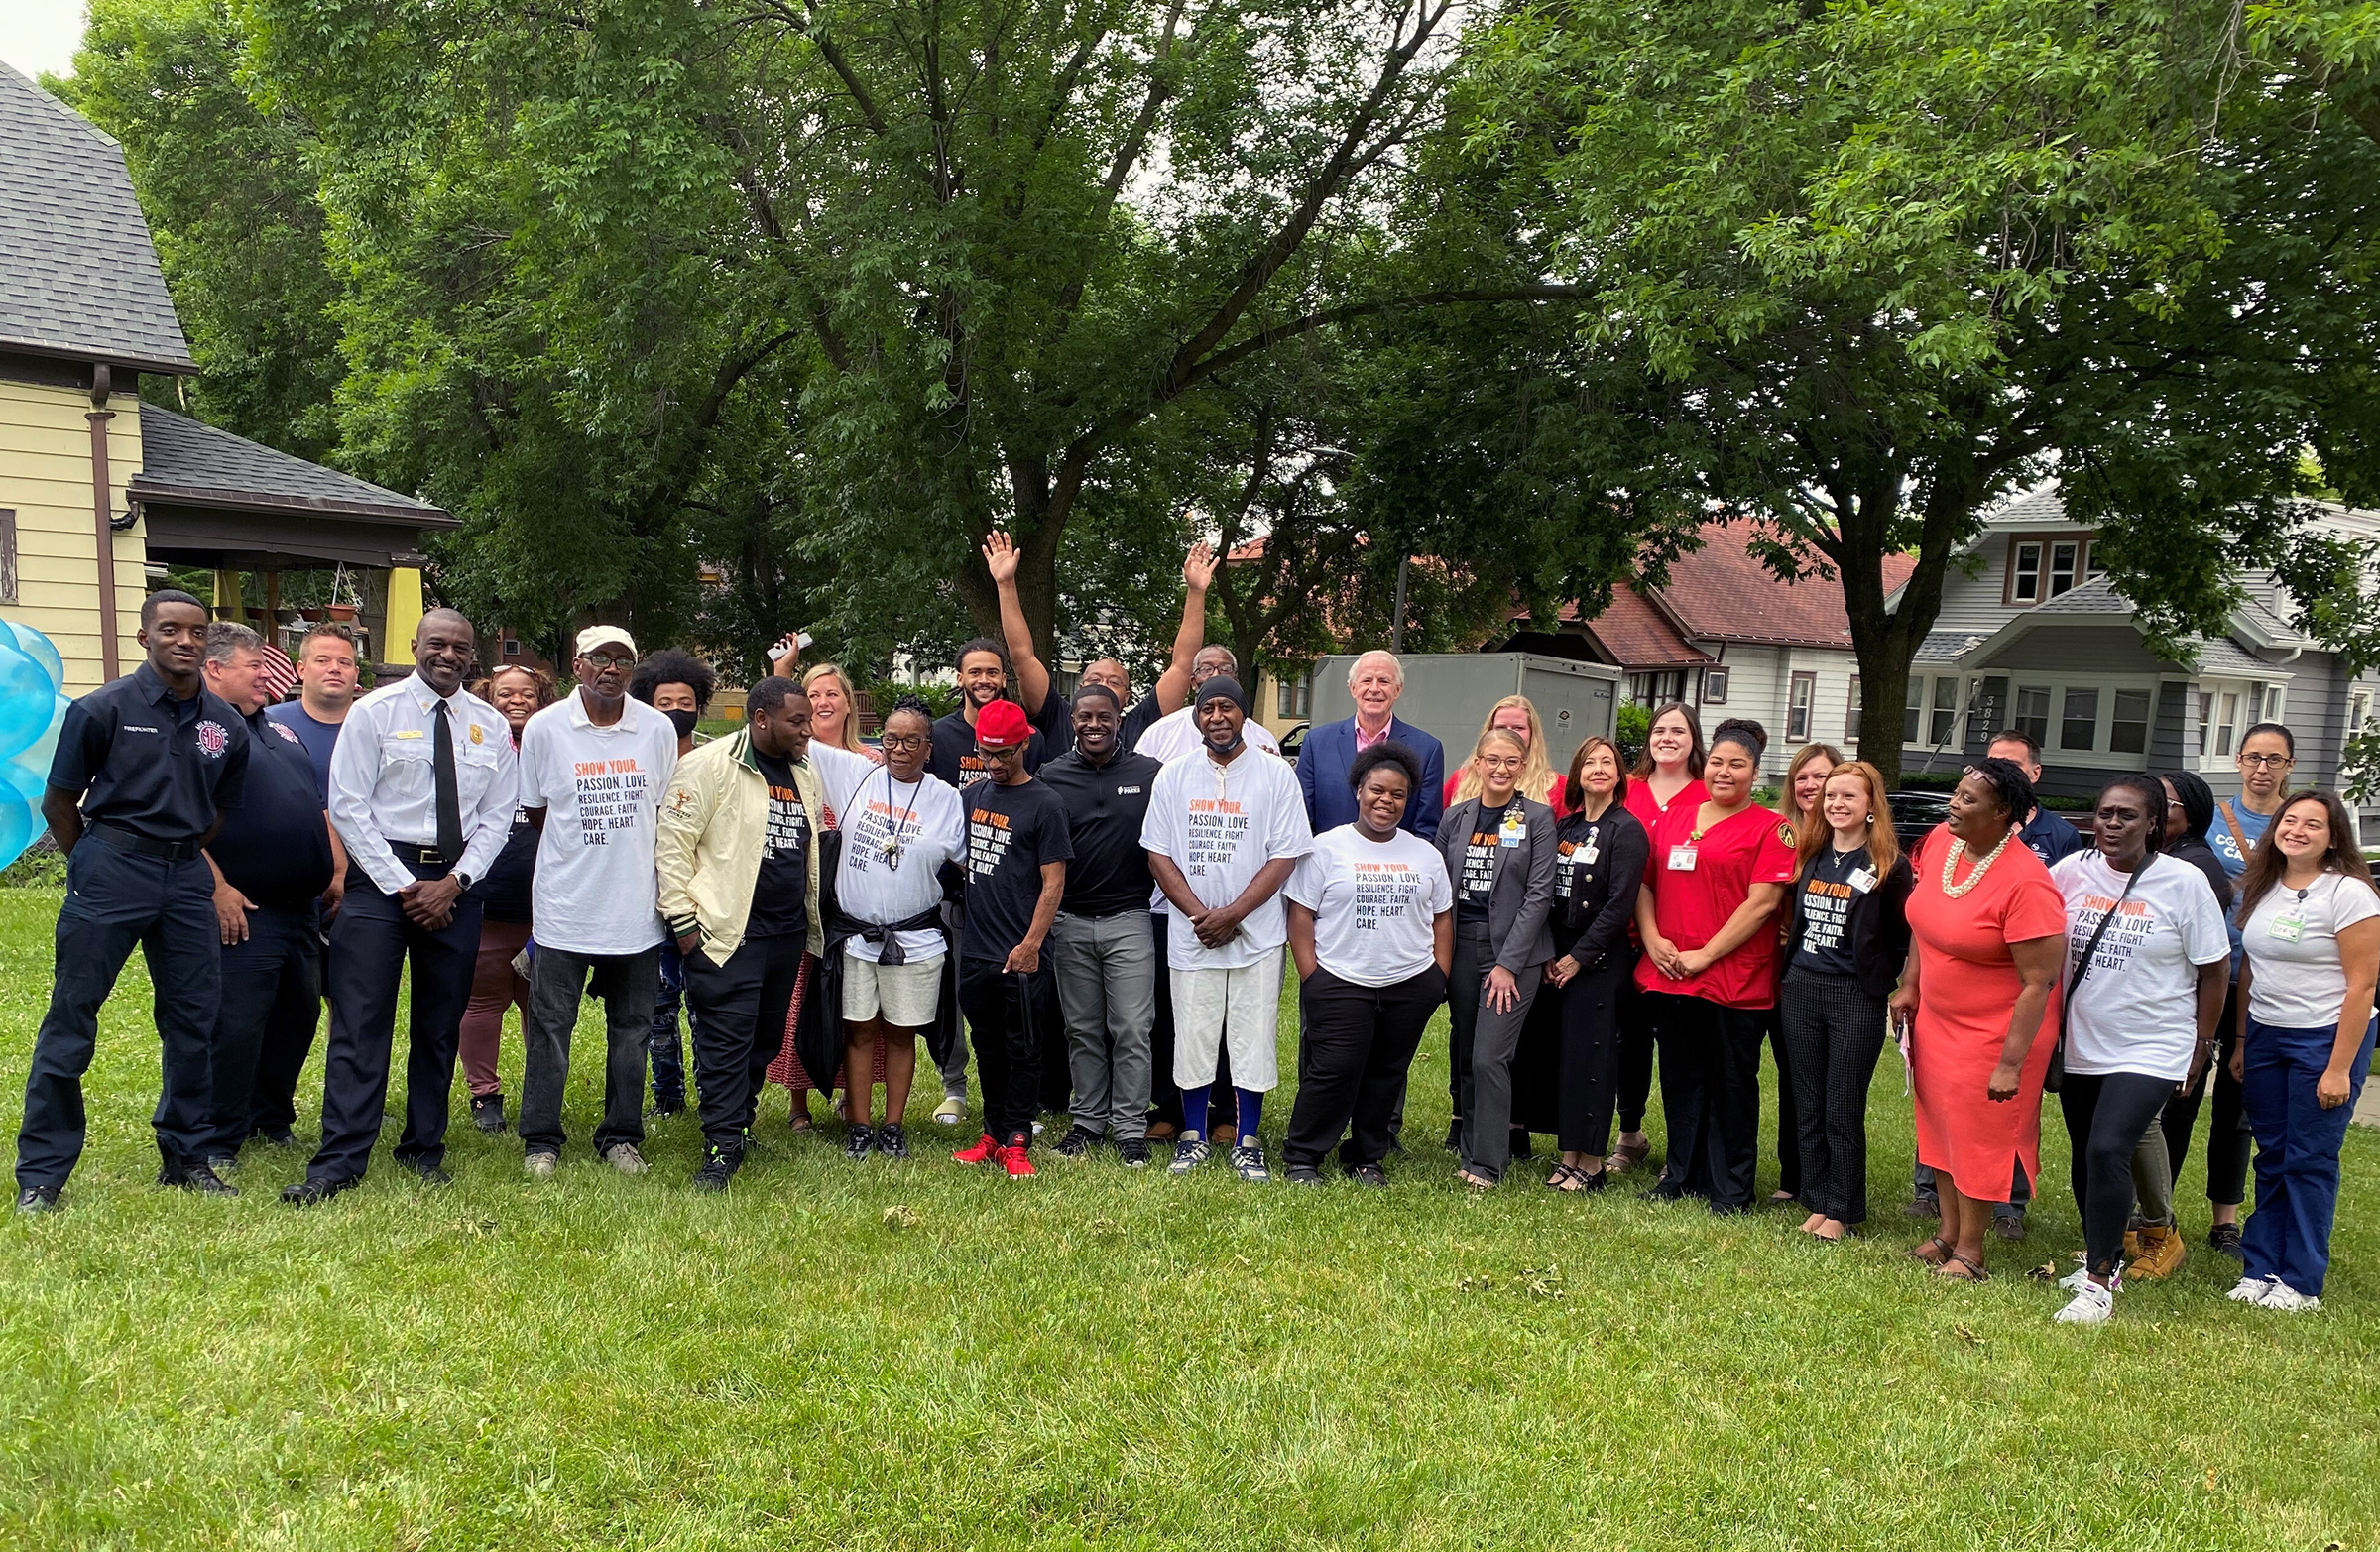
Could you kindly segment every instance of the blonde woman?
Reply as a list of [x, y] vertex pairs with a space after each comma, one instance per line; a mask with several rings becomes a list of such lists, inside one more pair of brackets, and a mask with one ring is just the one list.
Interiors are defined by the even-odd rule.
[[[1779, 1185], [1768, 1200], [1779, 1205], [1799, 1200], [1803, 1189], [1801, 1167], [1804, 1151], [1796, 1141], [1797, 1099], [1788, 1043], [1782, 1033], [1782, 999], [1764, 1014], [1763, 1032], [1774, 1057], [1779, 1083], [1775, 1151], [1779, 1169]], [[1818, 812], [1821, 794], [1831, 773], [1844, 762], [1841, 752], [1829, 744], [1813, 743], [1802, 747], [1791, 760], [1781, 787], [1777, 810], [1788, 823], [1798, 841], [1812, 833], [1826, 834], [1828, 824]], [[1775, 964], [1781, 976], [1790, 958], [1781, 952]], [[1779, 911], [1779, 932], [1786, 930], [1786, 911]]]
[[858, 735], [857, 692], [850, 678], [838, 664], [827, 662], [814, 664], [802, 673], [801, 682], [811, 706], [811, 741], [864, 756], [881, 766], [883, 758], [879, 751], [863, 742]]
[[[1562, 775], [1551, 767], [1544, 748], [1543, 725], [1532, 703], [1525, 696], [1513, 694], [1496, 701], [1482, 725], [1480, 737], [1483, 741], [1491, 729], [1512, 732], [1522, 742], [1524, 763], [1515, 788], [1527, 799], [1549, 805], [1558, 817], [1569, 813]], [[1447, 808], [1462, 800], [1481, 796], [1483, 783], [1474, 762], [1468, 762], [1447, 777], [1442, 797]]]

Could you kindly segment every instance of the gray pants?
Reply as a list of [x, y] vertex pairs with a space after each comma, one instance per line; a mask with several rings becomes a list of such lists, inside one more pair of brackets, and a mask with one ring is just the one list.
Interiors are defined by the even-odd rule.
[[1134, 909], [1105, 917], [1083, 917], [1060, 912], [1053, 924], [1048, 942], [1066, 1028], [1075, 1124], [1118, 1140], [1144, 1138], [1152, 1077], [1151, 1032], [1155, 1015], [1155, 981], [1162, 972], [1144, 911]]
[[1461, 1151], [1464, 1167], [1483, 1178], [1499, 1181], [1509, 1163], [1513, 1057], [1537, 991], [1543, 984], [1542, 965], [1530, 965], [1516, 975], [1517, 997], [1509, 1011], [1491, 1012], [1486, 1001], [1486, 978], [1495, 966], [1494, 947], [1484, 924], [1460, 923], [1456, 928], [1452, 972], [1449, 978], [1450, 1048], [1462, 1125]]
[[2171, 1227], [2174, 1223], [2173, 1171], [2162, 1122], [2149, 1127], [2135, 1151], [2132, 1166], [2139, 1215], [2144, 1225], [2150, 1227]]
[[604, 1114], [592, 1139], [598, 1156], [616, 1143], [643, 1141], [642, 1108], [646, 1073], [646, 1044], [659, 981], [658, 945], [635, 954], [608, 956], [578, 954], [537, 944], [533, 951], [529, 1011], [524, 1022], [524, 1084], [519, 1124], [526, 1153], [559, 1152], [565, 1139], [561, 1112], [569, 1068], [571, 1039], [582, 995], [590, 985], [605, 1007], [607, 1053]]

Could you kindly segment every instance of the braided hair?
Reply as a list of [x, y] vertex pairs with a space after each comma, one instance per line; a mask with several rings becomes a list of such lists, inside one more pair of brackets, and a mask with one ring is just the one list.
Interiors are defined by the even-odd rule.
[[2004, 809], [2011, 827], [2021, 825], [2037, 804], [2030, 777], [2018, 763], [2002, 758], [1985, 758], [1974, 763], [1968, 771], [1988, 785]]

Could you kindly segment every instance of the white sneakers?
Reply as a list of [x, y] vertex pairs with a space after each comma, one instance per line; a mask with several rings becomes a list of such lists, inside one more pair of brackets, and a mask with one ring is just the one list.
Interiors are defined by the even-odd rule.
[[648, 1167], [639, 1150], [631, 1143], [619, 1142], [608, 1147], [602, 1155], [603, 1161], [621, 1173], [634, 1176], [648, 1173]]
[[2261, 1278], [2244, 1276], [2224, 1296], [2230, 1300], [2286, 1313], [2307, 1313], [2320, 1310], [2321, 1305], [2319, 1297], [2302, 1294], [2289, 1287], [2276, 1276]]
[[2114, 1290], [2089, 1281], [2085, 1278], [2075, 1293], [2074, 1299], [2053, 1317], [2057, 1323], [2095, 1325], [2107, 1322], [2111, 1316], [2114, 1302]]

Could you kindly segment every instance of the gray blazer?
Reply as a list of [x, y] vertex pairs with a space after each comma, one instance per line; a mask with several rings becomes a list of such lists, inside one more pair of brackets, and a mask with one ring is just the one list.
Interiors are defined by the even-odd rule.
[[[1553, 959], [1555, 951], [1550, 916], [1558, 863], [1557, 822], [1550, 806], [1515, 795], [1524, 812], [1523, 842], [1499, 866], [1488, 903], [1489, 932], [1497, 963], [1515, 975]], [[1460, 891], [1464, 856], [1483, 804], [1475, 797], [1455, 804], [1442, 818], [1436, 838], [1452, 880]]]

